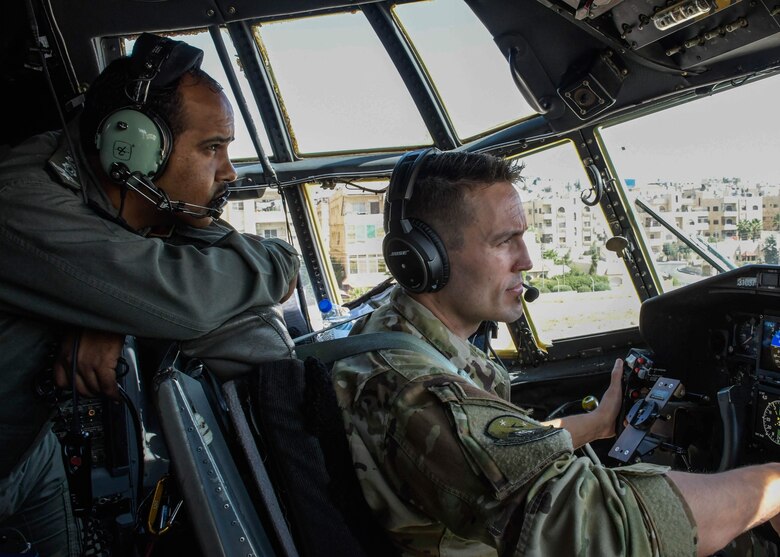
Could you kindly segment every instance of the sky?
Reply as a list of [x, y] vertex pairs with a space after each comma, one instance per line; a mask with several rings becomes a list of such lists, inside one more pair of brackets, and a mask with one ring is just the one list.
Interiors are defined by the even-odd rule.
[[780, 96], [780, 76], [774, 76], [726, 91], [604, 130], [603, 136], [621, 178], [635, 178], [638, 183], [660, 179], [695, 180], [711, 177], [740, 177], [743, 181], [778, 183], [780, 179], [777, 162], [780, 155], [780, 113], [776, 105]]

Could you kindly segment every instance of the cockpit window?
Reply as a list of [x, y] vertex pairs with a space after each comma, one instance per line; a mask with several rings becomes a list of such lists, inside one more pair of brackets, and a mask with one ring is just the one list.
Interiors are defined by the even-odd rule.
[[[289, 242], [301, 253], [303, 253], [299, 240], [294, 228], [291, 224], [291, 218], [279, 191], [273, 188], [265, 188], [258, 199], [236, 200], [229, 201], [225, 208], [222, 218], [228, 222], [239, 232], [253, 234], [266, 239], [279, 238]], [[299, 278], [308, 307], [307, 312], [313, 319], [313, 326], [318, 327], [322, 325], [319, 319], [320, 313], [316, 304], [317, 300], [306, 265], [301, 264]]]
[[[188, 31], [186, 35], [178, 34], [163, 34], [177, 40], [182, 40], [204, 51], [202, 68], [222, 85], [227, 96], [233, 108], [235, 117], [235, 140], [230, 146], [229, 150], [231, 159], [236, 160], [257, 160], [258, 156], [251, 140], [248, 128], [240, 112], [234, 95], [219, 57], [213, 41], [207, 30]], [[274, 154], [271, 145], [256, 104], [251, 102], [252, 94], [247, 79], [238, 62], [238, 56], [229, 35], [226, 29], [221, 29], [221, 35], [234, 66], [234, 70], [239, 82], [243, 96], [250, 101], [247, 104], [265, 154], [270, 157]], [[132, 50], [135, 39], [123, 39], [123, 45], [124, 51], [129, 54]]]
[[752, 83], [747, 83], [712, 96], [602, 129], [600, 133], [640, 229], [663, 289], [667, 291], [702, 279], [727, 269], [753, 263], [777, 264], [780, 260], [780, 185], [776, 163], [780, 147], [776, 118], [766, 109], [780, 96], [780, 78], [772, 77]]
[[297, 152], [301, 155], [337, 151], [363, 151], [387, 148], [405, 148], [432, 144], [432, 139], [416, 106], [388, 54], [362, 12], [357, 11], [269, 23], [255, 28], [255, 35], [260, 37], [287, 116]]
[[390, 277], [382, 253], [382, 244], [385, 234], [383, 226], [384, 202], [384, 192], [387, 186], [387, 180], [363, 180], [357, 181], [329, 183], [326, 188], [319, 184], [308, 184], [307, 188], [322, 239], [342, 300], [346, 302], [355, 299]]
[[[250, 26], [260, 54], [269, 72], [295, 153], [302, 157], [331, 153], [369, 152], [383, 150], [406, 150], [433, 144], [433, 140], [419, 109], [377, 33], [361, 10], [273, 21], [256, 21]], [[534, 115], [512, 80], [507, 63], [488, 31], [466, 4], [453, 0], [435, 0], [398, 5], [392, 8], [392, 14], [419, 60], [459, 140], [464, 142]], [[231, 147], [231, 158], [238, 160], [258, 160], [245, 122], [239, 110], [210, 34], [207, 30], [189, 30], [170, 34], [174, 38], [185, 40], [204, 51], [203, 68], [224, 85], [236, 113], [236, 140]], [[274, 153], [265, 127], [229, 33], [223, 28], [221, 34], [265, 152], [272, 160]], [[132, 51], [133, 40], [124, 39], [125, 52]]]
[[623, 260], [604, 246], [611, 235], [601, 206], [589, 207], [580, 200], [580, 193], [591, 185], [574, 147], [567, 141], [545, 150], [522, 156], [524, 181], [519, 186], [529, 228], [524, 237], [533, 263], [533, 269], [525, 274], [543, 295], [527, 307], [527, 313], [541, 340], [546, 342], [637, 326], [640, 302]]
[[536, 114], [525, 101], [511, 78], [508, 64], [495, 44], [491, 35], [465, 3], [454, 0], [434, 0], [429, 2], [401, 4], [394, 7], [394, 12], [429, 73], [460, 138], [466, 139]]

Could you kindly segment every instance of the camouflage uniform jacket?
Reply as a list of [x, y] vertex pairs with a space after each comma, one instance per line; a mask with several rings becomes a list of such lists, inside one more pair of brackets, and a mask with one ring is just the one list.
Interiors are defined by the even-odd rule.
[[612, 470], [574, 456], [569, 432], [538, 424], [509, 402], [510, 387], [507, 372], [492, 363], [482, 351], [453, 335], [433, 314], [397, 287], [387, 304], [375, 311], [355, 332], [404, 331], [427, 340], [460, 369], [460, 376], [440, 368], [425, 355], [401, 349], [381, 350], [344, 359], [334, 366], [333, 379], [356, 469], [366, 500], [403, 555], [460, 556], [528, 555], [533, 556], [651, 556], [694, 556], [696, 529], [687, 507], [674, 486], [663, 474], [667, 469], [645, 464]]

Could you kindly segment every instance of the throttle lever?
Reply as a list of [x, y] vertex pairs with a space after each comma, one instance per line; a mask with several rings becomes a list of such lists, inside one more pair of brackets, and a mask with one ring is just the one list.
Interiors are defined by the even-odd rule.
[[723, 427], [723, 445], [721, 457], [717, 471], [723, 471], [734, 468], [736, 466], [742, 443], [743, 433], [744, 411], [749, 397], [748, 390], [742, 385], [732, 385], [718, 391], [717, 396], [718, 407]]

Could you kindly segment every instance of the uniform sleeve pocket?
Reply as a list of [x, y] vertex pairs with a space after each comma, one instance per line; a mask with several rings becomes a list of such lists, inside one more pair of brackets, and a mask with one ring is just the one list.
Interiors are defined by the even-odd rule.
[[544, 426], [522, 414], [517, 408], [501, 399], [459, 383], [449, 383], [429, 386], [428, 391], [439, 400], [450, 417], [459, 443], [471, 466], [489, 482], [497, 499], [501, 500], [521, 486], [561, 455], [572, 451], [571, 438], [565, 430]]

